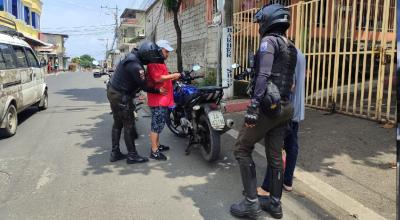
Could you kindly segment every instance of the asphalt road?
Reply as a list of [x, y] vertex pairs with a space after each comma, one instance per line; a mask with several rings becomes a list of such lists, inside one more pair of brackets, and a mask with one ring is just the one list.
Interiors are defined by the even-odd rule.
[[[112, 121], [103, 83], [103, 79], [93, 79], [90, 73], [64, 73], [56, 76], [48, 76], [47, 81], [50, 89], [49, 96], [50, 107], [47, 111], [39, 112], [33, 108], [19, 115], [20, 124], [16, 135], [12, 138], [0, 140], [0, 219], [221, 219], [234, 219], [229, 213], [230, 204], [241, 199], [241, 185], [238, 167], [232, 154], [234, 139], [227, 134], [222, 137], [223, 148], [220, 160], [212, 164], [207, 164], [196, 150], [189, 156], [183, 155], [187, 140], [175, 137], [167, 129], [161, 136], [162, 143], [171, 146], [172, 150], [167, 153], [168, 161], [164, 162], [151, 161], [145, 164], [135, 165], [127, 165], [124, 160], [113, 164], [108, 162], [110, 146], [110, 133]], [[284, 194], [283, 202], [284, 208], [284, 219], [354, 219], [351, 216], [313, 191], [306, 185], [299, 182], [296, 186], [296, 193]], [[137, 123], [141, 137], [137, 143], [138, 152], [147, 156], [150, 148], [148, 139], [149, 127], [149, 119], [146, 112], [141, 112], [142, 116]], [[266, 166], [266, 159], [255, 153], [260, 182]], [[125, 151], [123, 140], [121, 148]], [[269, 218], [266, 213], [262, 218]]]

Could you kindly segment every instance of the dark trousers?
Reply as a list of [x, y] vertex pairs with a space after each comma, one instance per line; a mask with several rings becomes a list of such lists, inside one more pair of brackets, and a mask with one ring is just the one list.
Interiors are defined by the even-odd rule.
[[[107, 90], [107, 95], [113, 114], [114, 123], [113, 124], [113, 130], [118, 130], [120, 134], [123, 127], [124, 129], [124, 138], [127, 149], [129, 153], [136, 153], [135, 143], [134, 141], [136, 138], [135, 120], [133, 110], [134, 112], [135, 107], [133, 103], [133, 97], [129, 95], [124, 94], [116, 90], [110, 85]], [[120, 141], [118, 140], [112, 140], [115, 141]]]
[[[298, 141], [298, 130], [299, 126], [298, 122], [296, 122], [292, 121], [287, 132], [286, 136], [284, 140], [284, 148], [286, 152], [286, 166], [284, 176], [284, 184], [287, 186], [292, 186], [293, 184], [293, 177], [296, 164], [298, 155], [298, 148], [299, 150]], [[270, 172], [269, 166], [268, 165], [262, 188], [267, 191], [268, 191], [269, 187], [268, 177], [268, 173]]]
[[[271, 118], [261, 113], [255, 127], [251, 128], [243, 127], [240, 132], [235, 147], [235, 156], [240, 166], [254, 166], [252, 155], [255, 145], [259, 141], [265, 138], [265, 151], [269, 166], [277, 170], [283, 170], [282, 153], [282, 148], [288, 124], [293, 114], [293, 108], [290, 104], [282, 107], [282, 113], [277, 117]], [[246, 194], [252, 199], [256, 193], [256, 187]]]

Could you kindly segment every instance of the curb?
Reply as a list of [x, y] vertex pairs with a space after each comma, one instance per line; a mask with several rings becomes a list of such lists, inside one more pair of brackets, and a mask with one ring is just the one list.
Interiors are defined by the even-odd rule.
[[226, 102], [225, 111], [225, 113], [229, 113], [240, 112], [247, 110], [248, 105], [250, 104], [250, 100], [248, 99], [245, 99], [241, 100], [231, 100]]

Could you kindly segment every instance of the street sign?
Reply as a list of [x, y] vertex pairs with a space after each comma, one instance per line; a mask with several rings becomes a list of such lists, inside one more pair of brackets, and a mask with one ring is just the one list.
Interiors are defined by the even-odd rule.
[[234, 27], [231, 26], [223, 28], [222, 39], [222, 61], [221, 65], [222, 71], [222, 86], [225, 87], [230, 87], [226, 89], [225, 90], [225, 97], [232, 97], [233, 95], [233, 73], [231, 65], [232, 64], [233, 50], [233, 42], [232, 40], [233, 28]]

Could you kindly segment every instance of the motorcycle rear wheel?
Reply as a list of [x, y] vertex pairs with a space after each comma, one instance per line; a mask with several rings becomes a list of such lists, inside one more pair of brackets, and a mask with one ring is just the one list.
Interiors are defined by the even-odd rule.
[[175, 120], [175, 114], [176, 116], [175, 109], [172, 109], [174, 110], [169, 109], [166, 118], [166, 122], [167, 126], [170, 130], [173, 133], [177, 136], [183, 138], [187, 137], [188, 136], [188, 132], [180, 125], [180, 119]]
[[201, 149], [202, 156], [205, 160], [209, 162], [213, 162], [217, 160], [219, 157], [221, 149], [220, 138], [220, 134], [217, 132], [212, 128], [208, 118], [206, 115], [202, 115], [199, 120], [200, 131], [199, 129], [199, 131], [202, 138]]

